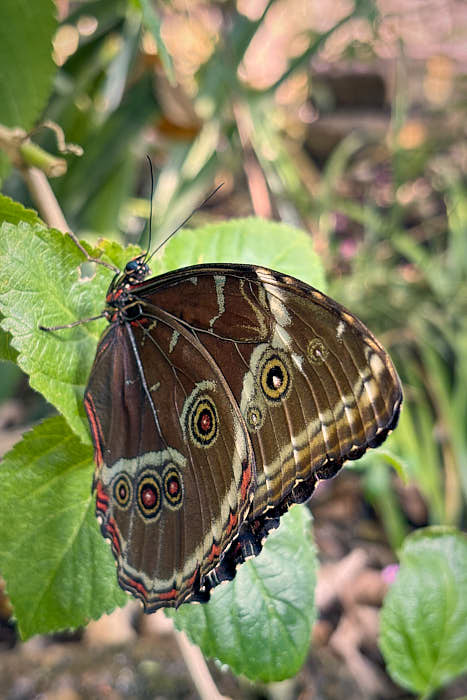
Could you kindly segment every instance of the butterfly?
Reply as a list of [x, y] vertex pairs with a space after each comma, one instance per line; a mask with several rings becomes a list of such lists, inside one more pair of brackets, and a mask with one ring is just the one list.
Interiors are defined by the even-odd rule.
[[383, 347], [361, 321], [329, 297], [298, 279], [259, 266], [236, 264], [195, 265], [150, 278], [146, 255], [129, 260], [124, 270], [116, 273], [107, 293], [104, 314], [109, 323], [99, 342], [84, 398], [94, 448], [96, 511], [104, 537], [111, 541], [120, 586], [141, 600], [146, 612], [193, 601], [206, 602], [214, 585], [235, 577], [236, 569], [245, 559], [259, 553], [269, 533], [292, 504], [308, 501], [318, 481], [335, 476], [345, 460], [358, 458], [370, 447], [378, 447], [396, 425], [402, 400], [401, 384], [393, 364]]

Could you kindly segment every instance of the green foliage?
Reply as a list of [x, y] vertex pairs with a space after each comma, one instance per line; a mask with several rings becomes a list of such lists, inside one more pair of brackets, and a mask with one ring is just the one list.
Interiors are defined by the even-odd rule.
[[[357, 251], [350, 263], [350, 275], [332, 278], [330, 294], [345, 301], [383, 341], [390, 351], [405, 386], [405, 401], [399, 425], [392, 441], [392, 449], [404, 459], [411, 481], [419, 488], [425, 499], [430, 524], [459, 525], [466, 511], [467, 497], [467, 396], [464, 389], [467, 378], [467, 283], [465, 222], [467, 191], [461, 176], [448, 161], [440, 158], [433, 171], [428, 157], [410, 174], [398, 171], [399, 182], [395, 182], [391, 207], [379, 208], [369, 199], [360, 203], [341, 196], [338, 190], [343, 177], [351, 178], [352, 167], [372, 166], [362, 156], [363, 137], [352, 135], [341, 143], [327, 163], [322, 190], [316, 204], [319, 209], [331, 208], [362, 229], [363, 235]], [[395, 197], [396, 186], [409, 190], [423, 178], [431, 187], [429, 204], [443, 209], [447, 215], [409, 229], [405, 221], [413, 219], [416, 201], [404, 210]], [[410, 160], [401, 148], [387, 155], [394, 170], [400, 160]], [[393, 512], [389, 520], [402, 524], [403, 514]], [[391, 504], [385, 502], [386, 518]], [[397, 501], [393, 499], [393, 508], [398, 508]]]
[[315, 613], [314, 600], [316, 557], [310, 542], [310, 514], [304, 507], [294, 507], [282, 518], [280, 528], [270, 535], [261, 554], [240, 567], [235, 578], [230, 584], [216, 587], [209, 603], [202, 606], [185, 605], [171, 614], [178, 629], [184, 630], [193, 642], [199, 645], [205, 654], [228, 664], [235, 673], [261, 681], [279, 681], [294, 675], [301, 667], [307, 654]]
[[173, 238], [164, 248], [158, 271], [173, 269], [196, 263], [223, 262], [253, 264], [264, 266], [298, 278], [324, 291], [325, 287], [323, 268], [320, 260], [314, 251], [311, 239], [303, 232], [293, 227], [261, 219], [247, 218], [206, 225], [192, 231], [184, 231]]
[[20, 634], [25, 639], [35, 634], [79, 626], [126, 602], [127, 597], [115, 584], [115, 568], [110, 550], [99, 532], [94, 512], [95, 502], [90, 488], [93, 470], [91, 447], [82, 444], [70, 430], [63, 418], [56, 417], [45, 421], [26, 434], [23, 438], [3, 460], [0, 466], [2, 487], [0, 497], [0, 566], [14, 610]]
[[135, 0], [141, 8], [142, 12], [142, 21], [144, 25], [151, 33], [155, 41], [166, 74], [169, 80], [172, 85], [176, 83], [172, 60], [161, 37], [161, 19], [153, 4], [151, 4], [149, 0]]
[[11, 342], [11, 335], [0, 328], [0, 360], [7, 361], [16, 362], [18, 355], [17, 351], [12, 347]]
[[[100, 269], [93, 285], [80, 282], [78, 272], [83, 256], [71, 239], [57, 231], [49, 230], [39, 224], [31, 225], [24, 223], [15, 226], [4, 222], [0, 231], [0, 310], [4, 317], [2, 328], [13, 336], [12, 345], [19, 354], [17, 363], [29, 376], [31, 386], [38, 391], [63, 414], [74, 431], [85, 443], [90, 441], [82, 401], [83, 392], [91, 367], [99, 332], [99, 324], [83, 324], [76, 329], [48, 334], [39, 329], [40, 325], [64, 324], [94, 315], [96, 308], [96, 301], [102, 305], [109, 279], [109, 270], [105, 276]], [[70, 349], [64, 353], [64, 346]]]
[[20, 127], [27, 130], [32, 127], [45, 106], [51, 90], [52, 80], [56, 70], [52, 57], [52, 39], [57, 26], [55, 5], [52, 0], [2, 0], [0, 30], [0, 64], [3, 75], [0, 85], [0, 124], [11, 127]]
[[381, 617], [381, 633], [380, 646], [392, 677], [401, 685], [425, 697], [429, 697], [432, 693], [450, 680], [467, 671], [467, 549], [467, 536], [450, 528], [428, 528], [418, 531], [407, 538], [400, 554], [401, 566], [396, 580], [385, 599]]
[[401, 545], [408, 532], [408, 527], [405, 519], [400, 509], [396, 494], [393, 488], [394, 470], [406, 485], [409, 480], [409, 466], [401, 460], [391, 448], [395, 442], [395, 432], [389, 436], [386, 444], [375, 452], [371, 451], [366, 453], [361, 459], [348, 465], [349, 468], [362, 473], [362, 479], [365, 497], [377, 512], [385, 530], [386, 535], [392, 548], [396, 551]]
[[14, 224], [19, 224], [21, 221], [32, 225], [42, 223], [36, 211], [26, 208], [21, 204], [4, 195], [0, 194], [0, 224], [7, 222]]

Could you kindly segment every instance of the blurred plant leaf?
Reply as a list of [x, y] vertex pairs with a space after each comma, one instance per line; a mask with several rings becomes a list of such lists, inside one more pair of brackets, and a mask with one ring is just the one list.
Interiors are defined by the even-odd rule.
[[[6, 361], [17, 362], [18, 356], [18, 352], [13, 348], [11, 343], [12, 337], [10, 333], [6, 332], [0, 328], [0, 360]], [[3, 316], [0, 316], [0, 324], [3, 319]]]
[[159, 55], [167, 77], [171, 85], [176, 85], [175, 74], [171, 57], [167, 50], [161, 35], [161, 19], [154, 5], [148, 0], [135, 0], [142, 10], [143, 24], [152, 35], [156, 43]]
[[467, 536], [451, 528], [427, 528], [418, 531], [407, 538], [400, 553], [401, 566], [396, 581], [385, 598], [381, 616], [380, 646], [390, 674], [397, 683], [426, 698], [447, 682], [467, 671], [467, 579]]
[[[56, 193], [67, 216], [72, 221], [84, 213], [99, 191], [113, 175], [116, 168], [119, 168], [123, 160], [129, 156], [129, 150], [149, 119], [157, 116], [158, 106], [153, 94], [152, 77], [146, 74], [126, 92], [119, 109], [110, 114], [101, 127], [88, 134], [87, 138], [81, 144], [85, 150], [83, 157], [74, 161], [70, 166], [67, 178], [55, 186]], [[121, 202], [114, 202], [113, 206], [117, 212]]]
[[34, 124], [44, 107], [49, 96], [56, 67], [52, 59], [52, 41], [57, 25], [55, 5], [52, 0], [2, 0], [0, 30], [0, 68], [2, 75], [0, 82], [0, 123], [9, 127], [20, 127], [28, 131]]

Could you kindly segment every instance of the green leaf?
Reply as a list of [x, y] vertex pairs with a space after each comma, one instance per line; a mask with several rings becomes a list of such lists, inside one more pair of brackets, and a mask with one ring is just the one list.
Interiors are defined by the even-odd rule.
[[90, 441], [82, 400], [85, 385], [91, 368], [97, 341], [104, 324], [90, 323], [71, 329], [53, 333], [47, 333], [39, 329], [40, 325], [55, 325], [68, 323], [94, 315], [103, 308], [106, 289], [113, 273], [99, 267], [91, 284], [79, 280], [78, 269], [84, 258], [69, 236], [39, 226], [22, 223], [17, 227], [5, 222], [0, 229], [0, 310], [3, 314], [2, 328], [13, 336], [12, 345], [19, 353], [17, 364], [29, 375], [31, 386], [38, 391], [63, 414], [74, 431], [85, 443]]
[[396, 581], [386, 597], [382, 608], [380, 646], [391, 676], [400, 685], [427, 697], [435, 690], [467, 670], [467, 536], [452, 528], [432, 528], [421, 529], [407, 538], [400, 554], [401, 566]]
[[[0, 384], [0, 404], [11, 398], [16, 398], [18, 393], [18, 389], [24, 378], [24, 376], [20, 369], [15, 365], [13, 361], [5, 362], [0, 363], [0, 372], [2, 380]], [[2, 335], [0, 332], [0, 340]]]
[[183, 629], [192, 641], [200, 646], [205, 655], [214, 657], [229, 665], [236, 674], [243, 674], [252, 680], [277, 681], [293, 676], [302, 666], [309, 648], [312, 624], [315, 618], [314, 595], [316, 575], [316, 555], [310, 539], [310, 516], [307, 508], [295, 506], [281, 520], [281, 527], [269, 536], [260, 555], [247, 561], [239, 567], [234, 580], [213, 590], [210, 602], [203, 606], [184, 605], [178, 611], [169, 613], [178, 629]]
[[[12, 337], [10, 333], [6, 332], [0, 328], [0, 360], [6, 361], [17, 362], [18, 355], [17, 351], [13, 348], [11, 343]], [[0, 317], [0, 324], [1, 322], [1, 315]]]
[[296, 277], [323, 290], [325, 285], [322, 263], [313, 249], [311, 237], [302, 231], [287, 225], [256, 218], [245, 218], [211, 224], [192, 230], [185, 230], [179, 233], [165, 246], [161, 260], [165, 269], [169, 269], [197, 263], [222, 262], [256, 264]]
[[176, 80], [172, 61], [161, 35], [161, 21], [154, 5], [148, 0], [136, 0], [142, 11], [144, 25], [151, 33], [156, 43], [158, 52], [167, 77], [171, 85], [176, 85]]
[[104, 122], [100, 128], [92, 130], [88, 137], [79, 141], [85, 150], [83, 156], [70, 163], [66, 178], [57, 179], [54, 184], [56, 195], [68, 217], [77, 217], [82, 214], [119, 167], [125, 158], [133, 158], [130, 153], [131, 145], [146, 126], [149, 120], [156, 118], [159, 108], [154, 94], [152, 74], [144, 73], [141, 78], [127, 89], [120, 105]]
[[0, 123], [10, 127], [18, 126], [28, 130], [33, 126], [47, 102], [56, 68], [52, 58], [52, 41], [57, 25], [55, 4], [52, 0], [2, 0], [0, 30]]
[[34, 210], [26, 208], [21, 204], [2, 194], [0, 194], [0, 224], [4, 222], [9, 222], [13, 224], [17, 224], [22, 221], [32, 224], [40, 224], [44, 225], [38, 215]]
[[114, 563], [110, 549], [100, 534], [94, 512], [95, 507], [91, 489], [93, 467], [91, 448], [83, 445], [69, 429], [62, 417], [54, 417], [37, 426], [24, 437], [3, 460], [0, 466], [0, 569], [6, 582], [22, 638], [25, 639], [35, 634], [79, 626], [126, 602], [129, 598], [117, 587]]
[[[392, 449], [380, 447], [376, 453], [368, 452], [358, 460], [349, 463], [348, 468], [358, 470], [362, 468], [371, 471], [376, 465], [376, 463], [383, 461], [394, 469], [404, 485], [409, 484], [410, 478], [410, 470], [408, 464], [398, 455]], [[391, 445], [394, 439], [390, 434], [387, 444]]]

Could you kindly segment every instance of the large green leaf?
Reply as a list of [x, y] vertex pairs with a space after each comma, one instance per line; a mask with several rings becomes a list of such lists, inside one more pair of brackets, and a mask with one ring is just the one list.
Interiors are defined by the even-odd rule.
[[[6, 221], [15, 224], [17, 224], [22, 221], [32, 224], [36, 223], [41, 225], [41, 221], [38, 215], [34, 210], [25, 208], [23, 205], [0, 193], [0, 224]], [[11, 334], [0, 328], [0, 359], [3, 360], [16, 362], [18, 354], [11, 344]]]
[[123, 605], [129, 598], [116, 585], [115, 567], [110, 549], [100, 534], [94, 512], [95, 507], [91, 489], [93, 467], [91, 448], [82, 444], [70, 430], [62, 417], [54, 417], [37, 426], [23, 438], [3, 460], [0, 466], [0, 570], [6, 582], [21, 635], [23, 639], [33, 635], [82, 625], [119, 605]]
[[311, 237], [302, 231], [287, 225], [256, 218], [245, 218], [210, 224], [194, 230], [180, 232], [165, 246], [161, 262], [165, 270], [197, 263], [222, 262], [231, 262], [253, 264], [271, 268], [283, 273], [294, 276], [322, 290], [325, 286], [322, 263], [314, 251]]
[[310, 515], [306, 508], [295, 506], [282, 519], [280, 528], [269, 536], [260, 555], [247, 561], [238, 569], [236, 577], [230, 584], [218, 586], [213, 592], [209, 603], [202, 606], [184, 605], [176, 612], [170, 613], [179, 629], [186, 631], [191, 640], [200, 646], [205, 655], [218, 658], [221, 662], [229, 664], [235, 673], [244, 675], [253, 680], [278, 681], [292, 676], [299, 670], [305, 659], [309, 646], [312, 626], [315, 616], [314, 598], [316, 562], [315, 552], [310, 539]]
[[84, 324], [76, 329], [52, 333], [41, 332], [39, 325], [65, 324], [94, 314], [102, 308], [107, 284], [111, 276], [111, 271], [99, 269], [91, 285], [80, 281], [78, 273], [83, 256], [70, 237], [38, 225], [4, 223], [0, 230], [0, 310], [4, 317], [2, 328], [13, 336], [11, 344], [19, 352], [18, 365], [29, 375], [31, 386], [40, 392], [63, 413], [71, 427], [83, 441], [90, 442], [82, 403], [83, 392], [92, 363], [100, 328], [96, 323]]
[[51, 88], [56, 67], [52, 59], [52, 41], [57, 25], [55, 3], [51, 0], [2, 0], [0, 12], [0, 123], [10, 127], [18, 126], [28, 130], [33, 126], [46, 104]]
[[380, 645], [391, 676], [401, 685], [426, 697], [439, 687], [467, 670], [467, 536], [453, 529], [432, 527], [420, 530], [406, 539], [400, 555], [401, 566], [396, 580], [385, 599], [381, 617], [381, 632]]

